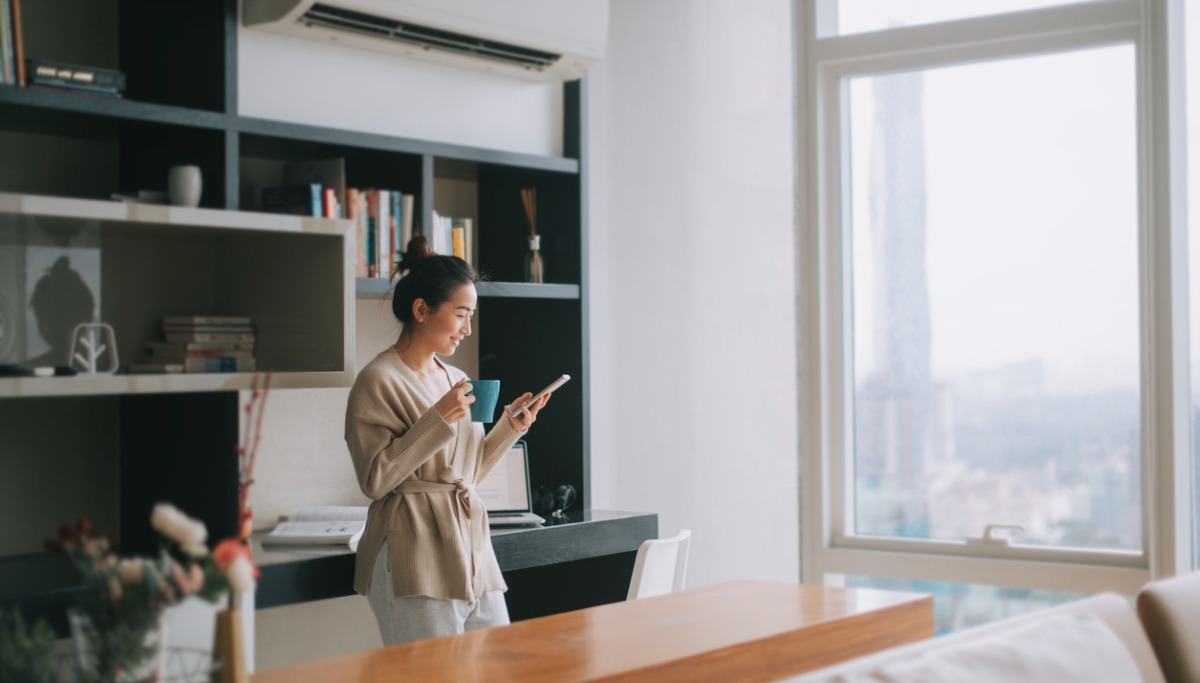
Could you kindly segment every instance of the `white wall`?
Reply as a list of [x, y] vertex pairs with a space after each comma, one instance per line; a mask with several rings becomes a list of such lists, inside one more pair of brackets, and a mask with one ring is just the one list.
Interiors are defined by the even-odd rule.
[[516, 80], [364, 50], [241, 28], [238, 48], [239, 110], [242, 115], [397, 136], [546, 155], [562, 155], [562, 86]]
[[658, 511], [662, 536], [692, 528], [690, 586], [738, 578], [799, 580], [798, 451], [796, 356], [792, 9], [787, 0], [613, 0], [607, 58], [591, 76], [592, 215], [590, 236], [592, 363], [593, 502], [599, 508]]
[[[799, 576], [798, 461], [795, 348], [791, 5], [787, 0], [612, 0], [608, 55], [590, 78], [591, 215], [590, 254], [593, 506], [658, 512], [663, 535], [689, 526], [694, 532], [688, 582], [693, 586], [737, 578], [797, 580]], [[239, 41], [240, 109], [248, 115], [539, 154], [561, 154], [561, 89], [242, 29]], [[342, 438], [346, 390], [280, 390], [269, 398], [252, 502], [260, 525], [302, 503], [363, 504]], [[380, 645], [365, 599], [345, 599], [259, 611], [257, 661], [259, 669]], [[396, 338], [397, 326], [377, 299], [363, 299], [356, 305], [358, 365]], [[310, 625], [337, 622], [339, 640], [318, 639]]]

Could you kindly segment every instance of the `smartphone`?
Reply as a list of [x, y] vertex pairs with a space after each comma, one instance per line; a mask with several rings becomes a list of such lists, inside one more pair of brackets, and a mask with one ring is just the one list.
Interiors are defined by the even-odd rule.
[[535, 402], [543, 396], [550, 394], [565, 383], [570, 380], [570, 375], [563, 374], [542, 390], [525, 402], [514, 405], [510, 411], [510, 415], [517, 416], [523, 406], [530, 405]]

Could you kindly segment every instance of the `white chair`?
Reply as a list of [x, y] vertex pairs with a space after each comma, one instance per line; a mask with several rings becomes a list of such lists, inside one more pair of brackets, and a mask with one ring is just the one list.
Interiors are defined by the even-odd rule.
[[690, 529], [683, 529], [674, 537], [662, 539], [652, 539], [644, 541], [638, 549], [627, 599], [629, 600], [663, 594], [681, 590], [684, 586], [690, 537]]

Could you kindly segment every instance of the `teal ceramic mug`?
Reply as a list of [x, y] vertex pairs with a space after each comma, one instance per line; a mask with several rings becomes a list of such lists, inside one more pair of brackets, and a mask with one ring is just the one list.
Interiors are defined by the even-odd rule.
[[474, 396], [475, 400], [470, 406], [470, 413], [471, 421], [475, 422], [490, 423], [494, 421], [495, 410], [498, 402], [500, 384], [500, 380], [468, 380], [472, 387], [470, 394]]

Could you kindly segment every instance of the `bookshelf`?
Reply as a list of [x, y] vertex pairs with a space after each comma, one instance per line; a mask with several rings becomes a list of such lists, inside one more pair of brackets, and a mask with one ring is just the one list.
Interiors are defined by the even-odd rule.
[[[478, 286], [485, 323], [478, 331], [480, 376], [532, 391], [565, 372], [576, 379], [555, 394], [554, 416], [529, 434], [533, 486], [571, 483], [580, 493], [574, 509], [589, 508], [587, 334], [585, 84], [564, 83], [564, 157], [551, 157], [242, 116], [237, 105], [238, 1], [167, 3], [156, 0], [41, 0], [22, 4], [26, 55], [124, 71], [129, 85], [121, 99], [28, 88], [0, 87], [0, 234], [18, 243], [41, 220], [93, 226], [103, 255], [102, 320], [115, 326], [123, 366], [151, 336], [159, 316], [184, 312], [252, 315], [259, 327], [260, 368], [273, 371], [272, 388], [348, 387], [353, 381], [355, 300], [388, 296], [388, 280], [353, 278], [353, 240], [345, 237], [349, 222], [260, 213], [261, 188], [277, 182], [285, 163], [344, 158], [347, 186], [389, 188], [416, 195], [414, 228], [424, 228], [445, 196], [438, 189], [451, 178], [470, 196], [478, 241], [477, 265], [488, 278]], [[250, 387], [250, 375], [118, 375], [104, 377], [0, 378], [0, 428], [6, 411], [24, 416], [29, 431], [46, 428], [61, 413], [113, 416], [120, 428], [96, 425], [96, 462], [116, 464], [118, 508], [96, 516], [119, 520], [120, 539], [134, 549], [150, 543], [141, 506], [157, 497], [175, 500], [208, 523], [211, 538], [232, 533], [239, 417], [237, 390]], [[204, 190], [198, 209], [123, 204], [107, 200], [111, 194], [164, 189], [168, 167], [183, 163], [200, 165]], [[537, 187], [542, 250], [549, 266], [545, 285], [522, 283], [526, 228], [519, 190]], [[55, 458], [56, 440], [17, 434], [14, 457]], [[188, 491], [202, 480], [213, 495], [202, 498]], [[21, 553], [0, 548], [0, 567]], [[64, 518], [36, 519], [49, 532]], [[0, 591], [0, 604], [15, 598]]]

